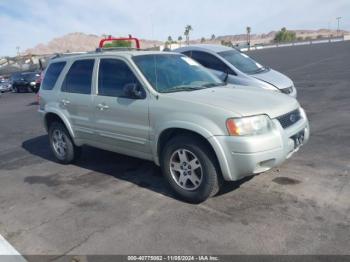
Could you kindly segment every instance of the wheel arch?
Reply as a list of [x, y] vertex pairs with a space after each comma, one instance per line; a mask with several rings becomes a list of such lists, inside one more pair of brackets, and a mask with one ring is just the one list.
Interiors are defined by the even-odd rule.
[[49, 126], [54, 122], [61, 122], [67, 129], [69, 133], [73, 140], [74, 140], [75, 136], [74, 132], [67, 118], [63, 115], [58, 112], [50, 111], [52, 112], [47, 112], [44, 117], [44, 126], [47, 132], [49, 130]]
[[162, 155], [162, 151], [167, 142], [174, 137], [183, 135], [192, 136], [200, 140], [210, 151], [213, 155], [220, 172], [221, 172], [221, 168], [217, 153], [213, 146], [209, 141], [207, 138], [206, 134], [186, 128], [172, 127], [171, 127], [164, 129], [159, 135], [157, 141], [156, 149], [157, 155], [156, 164], [158, 164], [159, 166], [161, 155]]

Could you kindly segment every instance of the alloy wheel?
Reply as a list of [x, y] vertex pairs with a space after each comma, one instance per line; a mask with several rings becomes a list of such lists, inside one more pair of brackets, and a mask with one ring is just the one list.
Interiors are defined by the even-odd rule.
[[170, 159], [170, 170], [172, 177], [178, 186], [179, 186], [183, 189], [190, 191], [196, 190], [201, 184], [203, 179], [203, 171], [202, 166], [198, 158], [194, 153], [189, 150], [185, 149], [177, 149], [172, 155]]
[[67, 142], [68, 138], [67, 137], [61, 130], [57, 129], [55, 129], [52, 134], [52, 144], [55, 151], [58, 156], [64, 159], [67, 153]]

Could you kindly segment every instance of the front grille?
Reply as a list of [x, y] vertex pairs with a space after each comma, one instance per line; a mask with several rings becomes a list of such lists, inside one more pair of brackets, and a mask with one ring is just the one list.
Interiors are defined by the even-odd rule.
[[299, 109], [293, 111], [278, 117], [279, 118], [277, 118], [281, 125], [284, 129], [289, 127], [297, 122], [301, 119], [301, 115]]
[[280, 89], [281, 92], [285, 94], [291, 94], [293, 91], [293, 86], [288, 87], [283, 89]]

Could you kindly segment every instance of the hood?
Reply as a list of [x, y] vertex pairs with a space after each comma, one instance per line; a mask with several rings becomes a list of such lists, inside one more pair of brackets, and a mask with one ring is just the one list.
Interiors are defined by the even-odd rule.
[[287, 88], [292, 86], [293, 84], [292, 80], [288, 77], [272, 69], [269, 70], [261, 73], [260, 73], [249, 75], [255, 78], [271, 84], [279, 89], [282, 89]]
[[293, 98], [277, 92], [266, 91], [266, 90], [255, 88], [248, 89], [235, 87], [231, 85], [224, 87], [209, 88], [195, 91], [164, 94], [165, 96], [180, 100], [188, 101], [190, 103], [198, 103], [224, 109], [240, 115], [241, 116], [249, 116], [263, 114], [267, 114], [270, 118], [274, 118], [294, 110], [299, 107], [297, 100]]

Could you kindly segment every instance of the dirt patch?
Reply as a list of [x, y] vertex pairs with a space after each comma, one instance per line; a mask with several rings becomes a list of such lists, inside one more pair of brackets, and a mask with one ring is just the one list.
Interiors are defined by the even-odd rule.
[[54, 187], [60, 185], [61, 183], [57, 178], [57, 173], [56, 175], [44, 176], [29, 176], [24, 179], [24, 182], [32, 185], [33, 184], [43, 184], [49, 187]]
[[301, 181], [299, 180], [287, 177], [277, 177], [276, 179], [275, 177], [272, 181], [278, 184], [283, 185], [295, 185], [301, 183]]

